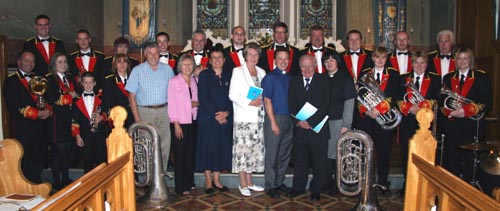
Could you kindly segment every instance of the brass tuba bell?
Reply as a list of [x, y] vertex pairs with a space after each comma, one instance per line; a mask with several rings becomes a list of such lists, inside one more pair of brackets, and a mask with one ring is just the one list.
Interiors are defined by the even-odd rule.
[[43, 95], [47, 92], [48, 88], [48, 81], [44, 78], [40, 76], [32, 76], [29, 82], [29, 86], [32, 93], [36, 96], [37, 96], [37, 106], [39, 110], [44, 110], [46, 106], [46, 103], [44, 98]]

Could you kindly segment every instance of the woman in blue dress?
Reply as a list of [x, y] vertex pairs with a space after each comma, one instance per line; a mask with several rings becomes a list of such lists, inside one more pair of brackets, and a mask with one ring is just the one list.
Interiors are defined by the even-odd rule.
[[[222, 49], [216, 47], [209, 52], [211, 66], [206, 70], [201, 72], [199, 76], [198, 89], [199, 106], [198, 115], [198, 135], [196, 159], [196, 170], [205, 172], [205, 192], [209, 194], [214, 193], [215, 188], [226, 193], [229, 189], [221, 184], [220, 179], [220, 172], [224, 170], [231, 170], [232, 162], [232, 129], [233, 125], [232, 114], [232, 103], [228, 97], [229, 85], [231, 78], [231, 72], [227, 70], [223, 70], [224, 57]], [[211, 177], [213, 172], [213, 181]]]

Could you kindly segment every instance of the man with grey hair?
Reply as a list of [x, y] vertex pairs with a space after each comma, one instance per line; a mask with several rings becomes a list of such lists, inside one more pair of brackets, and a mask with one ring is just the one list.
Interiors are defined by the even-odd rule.
[[[195, 70], [193, 73], [194, 77], [197, 82], [197, 77], [201, 71], [206, 69], [208, 64], [209, 58], [208, 52], [205, 48], [207, 41], [206, 35], [204, 31], [200, 29], [198, 29], [193, 32], [191, 41], [191, 45], [192, 49], [184, 52], [180, 53], [179, 57], [180, 57], [184, 54], [191, 54], [195, 60], [196, 66]], [[175, 69], [177, 73], [179, 72], [177, 69], [178, 64], [176, 64], [176, 68]]]
[[428, 56], [428, 72], [433, 72], [439, 75], [443, 78], [446, 74], [455, 70], [455, 59], [453, 53], [455, 42], [455, 34], [450, 30], [446, 29], [440, 31], [437, 36], [438, 50], [430, 52]]
[[125, 88], [129, 93], [129, 98], [130, 106], [136, 123], [137, 122], [144, 121], [150, 123], [157, 128], [159, 131], [161, 150], [164, 171], [167, 172], [167, 168], [170, 149], [171, 135], [169, 127], [170, 123], [167, 106], [168, 101], [167, 90], [169, 81], [174, 75], [172, 68], [167, 64], [159, 62], [160, 51], [158, 45], [155, 43], [151, 43], [146, 46], [144, 51], [146, 62], [143, 63], [134, 67], [129, 77]]

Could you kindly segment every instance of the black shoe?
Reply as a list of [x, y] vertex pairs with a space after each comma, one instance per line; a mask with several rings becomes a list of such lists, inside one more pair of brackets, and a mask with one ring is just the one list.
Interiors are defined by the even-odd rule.
[[405, 188], [403, 188], [397, 192], [397, 195], [403, 197], [404, 197], [405, 193]]
[[293, 189], [286, 186], [286, 185], [283, 184], [275, 189], [279, 190], [277, 191], [282, 191], [284, 193], [289, 193], [293, 191]]
[[318, 193], [312, 193], [310, 197], [311, 201], [319, 201], [320, 199], [320, 194]]
[[305, 194], [305, 190], [292, 190], [291, 192], [287, 193], [287, 197], [292, 198], [293, 198], [299, 195]]
[[331, 196], [334, 196], [338, 194], [338, 192], [337, 188], [331, 188], [331, 189], [327, 191], [327, 194]]
[[215, 192], [214, 188], [205, 188], [205, 193], [208, 194], [213, 194]]
[[229, 192], [229, 188], [225, 187], [227, 186], [222, 186], [222, 188], [218, 187], [217, 187], [215, 183], [212, 183], [213, 187], [217, 189], [222, 192]]
[[391, 197], [392, 195], [392, 193], [388, 186], [383, 186], [380, 188], [378, 188], [378, 195], [384, 197]]
[[279, 193], [278, 188], [272, 188], [267, 191], [267, 195], [272, 198], [280, 198], [280, 194]]

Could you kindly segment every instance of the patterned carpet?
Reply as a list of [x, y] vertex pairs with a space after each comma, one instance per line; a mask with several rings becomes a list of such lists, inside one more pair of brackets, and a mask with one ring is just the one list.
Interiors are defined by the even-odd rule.
[[[308, 211], [312, 210], [345, 211], [351, 210], [356, 204], [358, 197], [347, 197], [338, 195], [334, 197], [329, 196], [325, 194], [321, 194], [321, 200], [317, 202], [311, 202], [309, 193], [295, 197], [290, 199], [282, 195], [280, 199], [275, 199], [267, 196], [264, 192], [252, 192], [252, 197], [242, 197], [239, 193], [237, 189], [231, 189], [228, 193], [217, 192], [211, 195], [204, 193], [203, 189], [198, 188], [188, 196], [179, 196], [175, 194], [169, 195], [172, 199], [176, 198], [176, 202], [171, 204], [167, 207], [162, 209], [146, 208], [147, 206], [137, 204], [137, 210], [141, 210], [154, 211], [158, 210], [199, 211], [251, 211], [255, 210], [268, 211]], [[388, 198], [380, 197], [378, 201], [381, 208], [385, 211], [398, 211], [403, 210], [403, 197], [393, 196]], [[142, 191], [138, 190], [136, 195], [143, 195]]]

